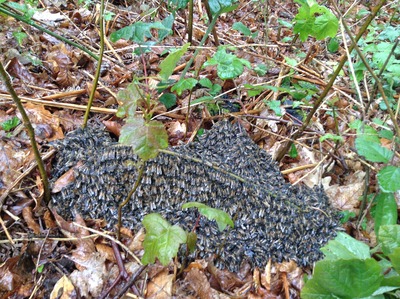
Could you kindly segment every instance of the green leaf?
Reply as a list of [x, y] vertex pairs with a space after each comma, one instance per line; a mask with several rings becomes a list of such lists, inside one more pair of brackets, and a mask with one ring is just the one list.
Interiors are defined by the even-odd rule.
[[269, 108], [269, 109], [273, 110], [276, 115], [278, 116], [282, 116], [281, 105], [281, 101], [277, 100], [267, 100], [269, 101], [264, 101]]
[[388, 256], [394, 252], [395, 248], [400, 247], [400, 225], [382, 225], [379, 230], [378, 239], [379, 243], [381, 243], [383, 253]]
[[145, 23], [140, 21], [114, 32], [110, 35], [110, 39], [113, 43], [121, 39], [130, 40], [139, 44], [144, 43], [147, 39], [154, 38], [151, 31], [155, 29], [156, 30], [160, 30], [163, 32], [167, 31], [170, 33], [172, 32], [171, 28], [167, 28], [165, 25], [160, 22], [149, 23]]
[[336, 53], [338, 51], [339, 47], [339, 43], [337, 39], [335, 38], [331, 38], [328, 44], [328, 51], [331, 53]]
[[206, 78], [203, 78], [199, 80], [199, 84], [210, 89], [212, 88], [213, 84], [210, 79]]
[[0, 127], [6, 132], [11, 130], [15, 128], [20, 122], [19, 118], [15, 116], [14, 117], [5, 121], [1, 123], [0, 122]]
[[380, 170], [378, 174], [378, 179], [379, 185], [383, 192], [395, 192], [399, 190], [400, 190], [400, 167], [389, 165]]
[[131, 146], [133, 147], [135, 152], [142, 160], [146, 161], [156, 157], [158, 153], [159, 149], [163, 149], [168, 147], [168, 136], [163, 124], [161, 122], [153, 120], [146, 123], [144, 122], [143, 118], [139, 117], [133, 118], [128, 118], [125, 125], [121, 129], [120, 143]]
[[[338, 30], [339, 25], [338, 20], [334, 14], [328, 9], [324, 7], [318, 5], [314, 5], [311, 9], [311, 13], [322, 14], [316, 18], [314, 23], [313, 30], [313, 35], [319, 40], [325, 39], [327, 37], [335, 37]], [[314, 11], [315, 6], [320, 6]]]
[[117, 99], [119, 103], [119, 107], [116, 115], [121, 118], [128, 117], [134, 117], [136, 113], [137, 105], [137, 101], [141, 99], [142, 95], [141, 96], [138, 84], [139, 85], [136, 81], [132, 81], [126, 88], [126, 89], [119, 91], [117, 95]]
[[296, 158], [298, 156], [298, 152], [296, 147], [295, 144], [292, 144], [289, 151], [289, 156], [292, 158]]
[[224, 80], [236, 78], [242, 74], [244, 70], [244, 66], [251, 68], [250, 62], [244, 59], [239, 58], [235, 55], [226, 52], [226, 49], [223, 47], [219, 47], [217, 51], [212, 58], [204, 63], [203, 66], [204, 67], [212, 65], [217, 65], [217, 73], [219, 77]]
[[370, 257], [369, 246], [364, 243], [359, 241], [344, 233], [339, 232], [334, 240], [330, 240], [325, 246], [321, 248], [321, 250], [325, 256], [325, 260], [350, 259], [358, 258], [359, 259], [366, 259]]
[[379, 143], [375, 142], [371, 142], [370, 138], [365, 135], [356, 138], [355, 143], [358, 154], [365, 157], [368, 161], [375, 162], [380, 162], [387, 163], [392, 158], [394, 153], [388, 149], [384, 147]]
[[187, 50], [190, 45], [190, 43], [185, 43], [187, 44], [183, 45], [181, 49], [176, 50], [172, 52], [161, 62], [159, 66], [160, 70], [159, 75], [162, 79], [163, 81], [167, 81], [172, 74], [174, 69], [182, 56], [183, 55], [187, 52]]
[[335, 141], [343, 142], [344, 140], [342, 136], [335, 135], [335, 134], [328, 133], [323, 136], [322, 135], [319, 139], [321, 143], [322, 142], [328, 139]]
[[397, 223], [397, 215], [398, 217], [397, 209], [397, 205], [393, 193], [386, 193], [380, 192], [375, 200], [376, 202], [374, 217], [375, 224], [374, 229], [376, 234], [378, 235], [379, 229], [382, 225], [393, 225]]
[[192, 90], [193, 88], [198, 82], [196, 79], [192, 78], [186, 78], [178, 81], [171, 89], [171, 91], [176, 91], [179, 96], [182, 95], [183, 91], [188, 90]]
[[308, 280], [301, 292], [301, 299], [318, 298], [337, 298], [350, 299], [366, 297], [372, 295], [378, 289], [383, 278], [378, 262], [371, 258], [365, 260], [355, 259], [341, 260], [325, 260], [317, 262], [314, 269], [313, 278]]
[[209, 5], [213, 16], [217, 15], [215, 14], [225, 13], [229, 12], [233, 10], [238, 6], [236, 5], [232, 5], [237, 1], [235, 0], [209, 0]]
[[232, 29], [236, 30], [240, 32], [244, 35], [246, 36], [250, 36], [251, 34], [251, 30], [241, 22], [236, 22], [232, 25]]
[[225, 212], [221, 210], [209, 207], [206, 205], [201, 203], [195, 202], [190, 202], [182, 205], [182, 209], [185, 209], [193, 207], [198, 208], [199, 211], [201, 215], [205, 216], [207, 219], [216, 221], [219, 229], [221, 232], [225, 229], [227, 225], [231, 226], [233, 229], [234, 225], [234, 224], [228, 213]]
[[165, 105], [166, 108], [168, 109], [176, 105], [176, 95], [174, 94], [168, 93], [164, 93], [159, 99], [160, 102]]
[[256, 64], [258, 65], [254, 68], [254, 72], [255, 71], [257, 75], [262, 76], [264, 76], [267, 72], [268, 70], [266, 65], [264, 64]]
[[197, 238], [197, 234], [194, 232], [189, 232], [187, 235], [187, 246], [190, 253], [193, 253], [196, 249]]
[[[398, 247], [393, 250], [393, 253], [389, 254], [388, 258], [389, 257], [390, 259], [393, 267], [399, 274], [400, 272], [400, 247]], [[399, 287], [400, 289], [400, 284]]]
[[157, 213], [147, 214], [143, 219], [143, 224], [146, 230], [146, 234], [143, 245], [145, 251], [141, 261], [144, 265], [155, 262], [155, 258], [158, 258], [162, 265], [167, 266], [170, 260], [177, 255], [180, 245], [187, 242], [187, 233], [180, 227], [176, 225], [172, 226]]

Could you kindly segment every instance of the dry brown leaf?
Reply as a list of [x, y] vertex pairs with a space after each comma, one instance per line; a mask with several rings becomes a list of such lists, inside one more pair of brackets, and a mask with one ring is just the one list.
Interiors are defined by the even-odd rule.
[[78, 162], [77, 165], [67, 171], [61, 176], [58, 178], [54, 184], [51, 192], [53, 193], [57, 193], [59, 192], [68, 185], [75, 180], [74, 169], [74, 168], [78, 167], [82, 165], [82, 162]]
[[157, 299], [167, 299], [171, 298], [172, 294], [172, 290], [173, 282], [175, 276], [173, 274], [169, 274], [168, 268], [164, 268], [163, 271], [159, 272], [156, 276], [154, 276], [148, 284], [147, 289], [147, 294], [146, 298]]
[[75, 290], [74, 286], [70, 280], [64, 274], [57, 282], [54, 286], [54, 287], [50, 295], [50, 299], [72, 299], [77, 298], [77, 294]]
[[28, 206], [22, 209], [22, 215], [29, 228], [36, 234], [40, 234], [41, 231], [40, 228], [39, 224], [35, 221], [33, 216], [32, 209], [30, 206]]
[[92, 253], [86, 253], [84, 256], [78, 257], [74, 255], [70, 258], [83, 270], [75, 270], [70, 276], [71, 281], [76, 287], [79, 291], [80, 295], [87, 298], [95, 298], [99, 296], [105, 284], [109, 278], [109, 273], [106, 268], [105, 263], [106, 258], [97, 252]]
[[116, 259], [112, 247], [108, 246], [109, 245], [98, 243], [100, 244], [95, 244], [95, 245], [97, 252], [101, 253], [106, 259], [114, 263], [116, 263]]
[[14, 77], [18, 78], [23, 82], [27, 84], [34, 84], [36, 83], [36, 79], [29, 71], [26, 67], [19, 62], [18, 58], [15, 57], [11, 59], [11, 60], [7, 67], [7, 69], [8, 73]]
[[347, 181], [346, 185], [340, 186], [336, 184], [328, 187], [325, 191], [329, 198], [334, 208], [341, 210], [347, 210], [355, 212], [358, 210], [357, 208], [360, 202], [359, 199], [363, 192], [365, 186], [364, 180], [365, 172], [361, 171], [358, 171], [353, 174], [349, 176]]
[[207, 299], [218, 298], [217, 294], [214, 294], [216, 291], [212, 289], [211, 288], [210, 284], [206, 276], [203, 272], [196, 268], [192, 268], [187, 275], [185, 279], [191, 289], [196, 293], [197, 297], [198, 298], [203, 299]]

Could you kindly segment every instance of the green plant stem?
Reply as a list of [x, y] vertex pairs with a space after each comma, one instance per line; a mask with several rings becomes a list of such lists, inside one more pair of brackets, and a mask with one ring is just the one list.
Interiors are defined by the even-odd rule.
[[[217, 32], [216, 31], [215, 24], [212, 29], [212, 33], [214, 38], [214, 43], [217, 48], [220, 45]], [[206, 9], [207, 15], [209, 20], [212, 20], [212, 14], [211, 9], [209, 5], [208, 0], [203, 0]]]
[[192, 43], [193, 29], [193, 7], [194, 3], [192, 2], [195, 0], [189, 0], [189, 4], [188, 21], [188, 42], [191, 43]]
[[[396, 133], [396, 134], [400, 139], [400, 130], [393, 112], [390, 108], [390, 105], [387, 98], [385, 93], [381, 82], [368, 62], [358, 46], [357, 43], [352, 35], [352, 33], [345, 22], [344, 21], [342, 17], [341, 20], [342, 24], [345, 29], [345, 30], [352, 42], [352, 45], [354, 45], [354, 48], [365, 66], [375, 81], [375, 85], [376, 83], [379, 91], [380, 91], [382, 98], [385, 103], [386, 107], [387, 105], [387, 110], [393, 123]], [[337, 9], [338, 9], [334, 1], [330, 0], [331, 4]], [[341, 13], [338, 10], [337, 13]]]
[[79, 49], [83, 51], [89, 55], [93, 58], [99, 61], [99, 57], [84, 47], [61, 36], [37, 24], [33, 21], [17, 14], [15, 14], [9, 11], [0, 5], [0, 12], [12, 17], [19, 21], [23, 22], [35, 28], [52, 36], [66, 43]]
[[103, 20], [104, 4], [104, 0], [101, 0], [100, 13], [99, 11], [100, 41], [100, 51], [98, 59], [95, 77], [93, 81], [93, 84], [84, 117], [83, 127], [84, 129], [87, 125], [91, 108], [95, 95], [101, 71], [101, 66], [104, 53], [104, 24]]
[[[291, 136], [291, 140], [287, 142], [280, 150], [277, 156], [276, 160], [281, 161], [285, 155], [289, 150], [293, 142], [293, 140], [297, 140], [308, 126], [312, 118], [315, 113], [319, 108], [326, 96], [329, 92], [334, 83], [334, 82], [342, 69], [348, 58], [346, 54], [344, 54], [326, 86], [321, 94], [314, 104], [312, 109], [307, 116], [301, 127]], [[360, 29], [354, 40], [349, 48], [349, 53], [351, 53], [355, 46], [355, 43], [357, 43], [367, 29], [372, 20], [374, 19], [379, 11], [386, 1], [385, 0], [381, 0], [378, 5], [374, 8], [372, 8], [372, 12], [366, 19], [363, 25]]]
[[206, 31], [206, 32], [201, 41], [199, 46], [195, 51], [192, 57], [189, 61], [186, 66], [182, 72], [181, 77], [180, 75], [180, 80], [182, 80], [184, 79], [187, 72], [190, 68], [194, 61], [194, 60], [197, 56], [201, 50], [201, 48], [205, 43], [210, 33], [215, 26], [217, 20], [220, 14], [221, 13], [217, 13], [212, 20]]
[[[27, 130], [30, 140], [30, 141], [42, 180], [44, 191], [44, 199], [46, 204], [50, 203], [50, 198], [51, 194], [47, 175], [42, 158], [41, 157], [36, 142], [34, 130], [27, 114], [26, 113], [21, 101], [15, 91], [12, 85], [8, 75], [1, 62], [0, 63], [0, 75], [2, 79], [5, 84], [8, 91], [12, 97], [22, 117], [24, 125]], [[0, 202], [0, 211], [2, 204]]]
[[139, 166], [138, 176], [134, 185], [132, 189], [129, 193], [124, 201], [119, 205], [118, 210], [118, 224], [117, 239], [120, 240], [121, 232], [120, 232], [122, 225], [122, 209], [130, 200], [132, 196], [139, 186], [141, 181], [142, 180], [145, 167], [145, 162], [144, 162]]

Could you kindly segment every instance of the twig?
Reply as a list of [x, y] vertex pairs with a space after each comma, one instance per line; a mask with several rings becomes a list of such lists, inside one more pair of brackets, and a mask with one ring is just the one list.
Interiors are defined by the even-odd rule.
[[[318, 109], [321, 104], [333, 85], [333, 84], [347, 60], [348, 59], [347, 55], [343, 55], [336, 69], [332, 75], [330, 80], [327, 84], [323, 91], [315, 103], [312, 110], [308, 114], [306, 119], [303, 124], [292, 136], [290, 141], [285, 144], [279, 152], [277, 156], [277, 160], [281, 161], [290, 148], [291, 144], [301, 135], [308, 126], [313, 116]], [[385, 4], [386, 0], [381, 0], [378, 5], [374, 8], [372, 8], [372, 12], [367, 18], [363, 25], [360, 29], [357, 35], [354, 39], [354, 41], [349, 48], [349, 52], [351, 53], [355, 46], [355, 43], [357, 43], [367, 29], [369, 25], [378, 13], [381, 7]]]
[[[50, 201], [50, 189], [47, 174], [36, 143], [35, 135], [34, 130], [28, 116], [25, 111], [23, 106], [11, 83], [10, 79], [1, 62], [0, 63], [0, 75], [5, 84], [8, 91], [12, 97], [23, 119], [24, 126], [26, 127], [30, 140], [31, 144], [41, 177], [43, 185], [44, 191], [44, 199], [47, 205]], [[1, 207], [1, 201], [0, 203], [0, 209]]]
[[95, 77], [93, 81], [93, 84], [84, 117], [83, 128], [85, 128], [87, 124], [89, 117], [90, 110], [93, 103], [101, 71], [101, 67], [104, 51], [104, 22], [103, 18], [104, 6], [104, 0], [101, 0], [100, 10], [99, 14], [100, 36], [100, 50], [98, 59], [96, 72]]

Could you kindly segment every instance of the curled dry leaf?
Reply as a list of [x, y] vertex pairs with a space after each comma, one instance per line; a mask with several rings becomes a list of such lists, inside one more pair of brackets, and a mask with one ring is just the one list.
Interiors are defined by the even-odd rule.
[[70, 169], [66, 172], [58, 179], [56, 181], [53, 186], [52, 191], [52, 193], [57, 193], [59, 192], [69, 184], [75, 180], [74, 170], [76, 167], [80, 167], [82, 164], [82, 162], [78, 162], [74, 167]]
[[210, 284], [204, 272], [196, 268], [191, 268], [191, 269], [187, 275], [186, 274], [185, 280], [188, 284], [189, 287], [194, 291], [197, 296], [197, 298], [203, 299], [207, 299], [218, 298], [218, 294], [216, 294], [216, 291], [212, 289], [211, 288]]
[[22, 209], [22, 215], [28, 227], [36, 234], [40, 234], [41, 230], [39, 225], [35, 220], [33, 216], [32, 209], [30, 206], [28, 206]]

